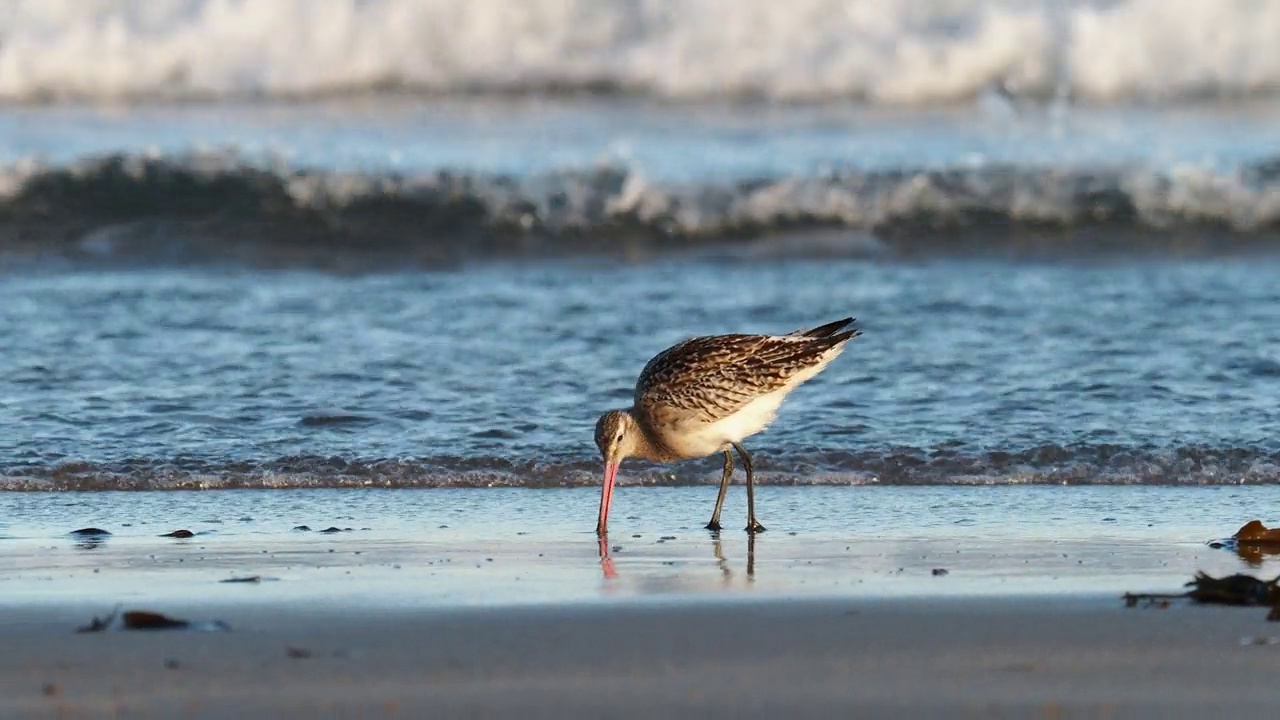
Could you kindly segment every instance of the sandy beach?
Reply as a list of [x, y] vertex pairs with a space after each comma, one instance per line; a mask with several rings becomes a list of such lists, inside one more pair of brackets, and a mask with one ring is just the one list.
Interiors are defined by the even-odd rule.
[[970, 717], [1165, 717], [1226, 716], [1273, 708], [1278, 694], [1273, 678], [1280, 667], [1280, 647], [1273, 645], [1277, 631], [1260, 610], [1210, 608], [1126, 609], [1115, 598], [1002, 598], [888, 601], [785, 601], [445, 610], [298, 609], [277, 606], [189, 607], [191, 614], [216, 612], [235, 629], [227, 633], [155, 632], [70, 633], [87, 618], [80, 608], [7, 610], [0, 631], [6, 650], [0, 660], [0, 714], [7, 718], [68, 717], [402, 717]]
[[[1267, 609], [1212, 606], [1124, 607], [1122, 592], [1178, 592], [1194, 573], [1275, 575], [1274, 555], [1241, 556], [1204, 541], [1230, 534], [1245, 509], [1273, 502], [1273, 487], [1247, 489], [1003, 488], [948, 493], [945, 507], [930, 489], [876, 489], [861, 493], [808, 488], [768, 489], [781, 527], [752, 541], [739, 531], [714, 537], [689, 523], [687, 508], [703, 489], [627, 489], [617, 535], [601, 549], [591, 532], [572, 522], [596, 500], [592, 488], [555, 491], [254, 492], [217, 494], [99, 494], [93, 504], [69, 508], [54, 494], [4, 496], [8, 513], [30, 517], [5, 542], [8, 570], [0, 581], [0, 718], [182, 717], [1186, 717], [1262, 711], [1279, 701], [1280, 625], [1266, 621]], [[230, 630], [75, 631], [114, 609], [154, 611], [196, 623], [224, 622]], [[97, 541], [61, 534], [37, 521], [62, 514], [112, 530]], [[191, 538], [161, 537], [214, 498], [230, 523], [202, 511]], [[850, 516], [839, 503], [866, 510], [857, 530], [821, 518]]]

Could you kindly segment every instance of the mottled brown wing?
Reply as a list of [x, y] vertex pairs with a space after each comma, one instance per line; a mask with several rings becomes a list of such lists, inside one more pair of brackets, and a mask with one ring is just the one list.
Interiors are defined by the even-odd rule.
[[635, 403], [654, 416], [679, 417], [681, 421], [714, 422], [732, 414], [755, 398], [782, 388], [797, 372], [818, 362], [825, 352], [849, 339], [851, 333], [821, 338], [794, 336], [732, 335], [696, 337], [675, 345], [650, 360], [641, 372], [635, 391]]

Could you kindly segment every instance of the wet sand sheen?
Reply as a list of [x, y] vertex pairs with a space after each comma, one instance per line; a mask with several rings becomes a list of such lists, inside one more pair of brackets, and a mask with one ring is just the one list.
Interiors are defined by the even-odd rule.
[[[297, 539], [115, 539], [86, 550], [81, 542], [73, 552], [26, 541], [8, 543], [9, 570], [0, 581], [0, 605], [73, 604], [104, 613], [117, 602], [184, 605], [192, 601], [231, 606], [248, 601], [285, 606], [327, 604], [358, 607], [520, 606], [533, 604], [816, 597], [876, 597], [1053, 595], [1175, 589], [1198, 569], [1217, 575], [1254, 569], [1235, 553], [1198, 544], [1109, 539], [1016, 541], [946, 537], [908, 539], [807, 537], [711, 538], [704, 536], [645, 536], [610, 542], [603, 555], [593, 538], [553, 539], [531, 536], [528, 543], [409, 541], [349, 536], [318, 541]], [[247, 577], [268, 579], [246, 588], [225, 581]], [[1268, 572], [1277, 560], [1263, 555], [1261, 571]]]
[[[1214, 574], [1253, 571], [1269, 576], [1280, 562], [1266, 554], [1245, 559], [1205, 543], [1228, 536], [1259, 512], [1280, 502], [1280, 487], [1225, 488], [762, 488], [759, 509], [774, 527], [751, 543], [741, 530], [713, 536], [700, 527], [714, 499], [714, 488], [625, 488], [617, 494], [616, 524], [604, 548], [610, 557], [604, 563], [591, 526], [599, 490], [266, 491], [178, 493], [0, 494], [0, 543], [8, 568], [0, 577], [0, 603], [91, 602], [102, 613], [118, 600], [216, 600], [297, 603], [321, 600], [389, 606], [507, 605], [730, 594], [748, 596], [863, 596], [1109, 593], [1177, 587], [1200, 569]], [[257, 575], [281, 580], [243, 589], [219, 583], [223, 579]], [[735, 487], [724, 512], [727, 519], [745, 515], [740, 489]], [[71, 529], [104, 528], [111, 535], [71, 536]], [[169, 536], [178, 529], [191, 530], [190, 538]]]

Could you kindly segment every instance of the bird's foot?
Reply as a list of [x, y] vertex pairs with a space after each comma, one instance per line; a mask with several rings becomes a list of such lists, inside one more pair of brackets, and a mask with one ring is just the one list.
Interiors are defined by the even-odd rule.
[[717, 532], [721, 530], [721, 525], [718, 519], [711, 519], [704, 528], [710, 531]]
[[752, 518], [745, 529], [745, 531], [751, 534], [755, 534], [765, 532], [766, 528], [756, 519]]

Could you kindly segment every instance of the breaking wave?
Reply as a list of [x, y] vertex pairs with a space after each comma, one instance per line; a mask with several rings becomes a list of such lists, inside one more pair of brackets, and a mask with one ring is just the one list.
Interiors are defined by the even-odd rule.
[[1225, 171], [1193, 166], [1158, 169], [1140, 165], [1074, 168], [987, 164], [938, 169], [858, 170], [719, 183], [687, 184], [652, 182], [625, 167], [609, 166], [520, 177], [439, 171], [414, 175], [301, 168], [246, 160], [233, 154], [207, 153], [174, 157], [119, 155], [54, 166], [28, 160], [0, 169], [0, 256], [28, 255], [107, 260], [321, 262], [340, 256], [431, 265], [478, 258], [606, 253], [641, 254], [732, 243], [757, 253], [856, 255], [968, 252], [1032, 247], [1053, 252], [1229, 251], [1239, 246], [1276, 246], [1280, 235], [1280, 160]]
[[919, 105], [968, 99], [994, 88], [1023, 96], [1071, 95], [1096, 101], [1152, 100], [1266, 93], [1280, 89], [1279, 3], [1242, 0], [954, 0], [936, 4], [907, 0], [678, 0], [566, 2], [555, 0], [269, 0], [9, 0], [0, 10], [0, 98], [15, 100], [292, 96], [388, 89], [435, 92], [628, 92], [671, 99], [757, 97], [778, 100], [860, 99], [878, 103]]
[[[1108, 445], [1044, 445], [1020, 451], [993, 451], [977, 454], [941, 449], [900, 448], [887, 452], [827, 451], [777, 455], [757, 454], [758, 482], [773, 485], [966, 485], [1047, 484], [1090, 485], [1205, 485], [1280, 484], [1280, 452], [1254, 448], [1215, 448], [1188, 446], [1165, 449]], [[141, 459], [99, 464], [83, 462], [48, 465], [11, 465], [0, 469], [0, 491], [185, 490], [377, 487], [395, 488], [566, 487], [599, 485], [599, 461], [589, 460], [549, 463], [515, 462], [502, 458], [345, 459], [340, 457], [293, 456], [267, 461], [212, 461], [189, 459]], [[718, 473], [692, 463], [659, 467], [637, 462], [624, 469], [619, 482], [631, 485], [674, 486], [718, 483]]]

